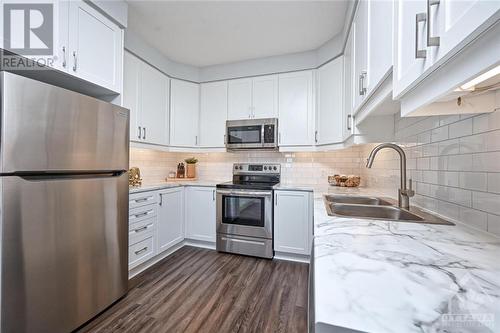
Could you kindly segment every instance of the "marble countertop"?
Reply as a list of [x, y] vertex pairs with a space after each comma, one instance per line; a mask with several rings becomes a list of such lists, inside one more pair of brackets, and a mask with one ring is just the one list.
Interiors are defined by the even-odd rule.
[[[323, 193], [315, 192], [314, 284], [314, 296], [315, 322], [317, 333], [344, 330], [351, 332], [500, 332], [500, 239], [460, 224], [453, 226], [445, 226], [336, 217], [328, 216], [321, 197]], [[378, 195], [368, 189], [330, 189], [329, 193], [345, 193], [369, 195]]]
[[129, 193], [136, 193], [163, 189], [170, 188], [185, 186], [193, 186], [210, 187], [214, 187], [222, 181], [201, 181], [195, 180], [197, 181], [174, 181], [170, 182], [150, 183], [146, 183], [136, 187], [129, 187]]

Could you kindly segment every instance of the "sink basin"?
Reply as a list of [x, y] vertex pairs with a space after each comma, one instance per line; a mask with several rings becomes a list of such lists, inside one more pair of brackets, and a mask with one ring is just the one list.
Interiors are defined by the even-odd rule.
[[412, 207], [408, 210], [394, 206], [391, 202], [377, 197], [363, 196], [337, 195], [324, 195], [324, 201], [328, 215], [333, 216], [348, 217], [364, 219], [376, 219], [389, 221], [404, 222], [445, 225], [454, 225], [454, 224], [439, 217], [423, 210], [417, 207]]
[[332, 214], [340, 216], [364, 218], [377, 219], [400, 221], [415, 221], [417, 222], [424, 221], [424, 219], [408, 211], [392, 206], [359, 205], [349, 204], [329, 204], [331, 212]]
[[391, 206], [392, 204], [388, 201], [377, 197], [365, 196], [361, 196], [339, 195], [325, 195], [324, 198], [327, 202], [334, 203], [352, 204], [365, 205], [376, 205]]

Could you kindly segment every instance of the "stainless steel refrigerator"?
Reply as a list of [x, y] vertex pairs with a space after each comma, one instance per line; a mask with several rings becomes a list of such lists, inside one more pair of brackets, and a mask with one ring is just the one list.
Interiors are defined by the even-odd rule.
[[128, 202], [129, 114], [128, 110], [73, 92], [10, 73], [0, 72], [1, 95], [0, 160], [1, 277], [1, 333], [35, 332], [40, 333], [70, 332], [103, 310], [126, 293], [128, 278]]

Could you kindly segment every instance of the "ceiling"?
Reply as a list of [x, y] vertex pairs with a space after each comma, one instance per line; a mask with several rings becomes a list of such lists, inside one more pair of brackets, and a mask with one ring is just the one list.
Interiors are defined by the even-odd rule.
[[342, 31], [349, 0], [311, 1], [158, 1], [128, 0], [129, 8], [129, 19], [128, 28], [170, 59], [182, 63], [200, 67], [305, 51], [316, 49], [334, 36]]

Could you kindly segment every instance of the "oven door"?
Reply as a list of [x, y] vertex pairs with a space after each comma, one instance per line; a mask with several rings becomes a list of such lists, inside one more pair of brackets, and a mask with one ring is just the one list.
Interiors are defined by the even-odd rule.
[[242, 190], [233, 190], [217, 189], [217, 233], [229, 234], [252, 237], [256, 237], [272, 239], [272, 235], [273, 225], [272, 227], [273, 215], [272, 206], [273, 196], [272, 191]]

